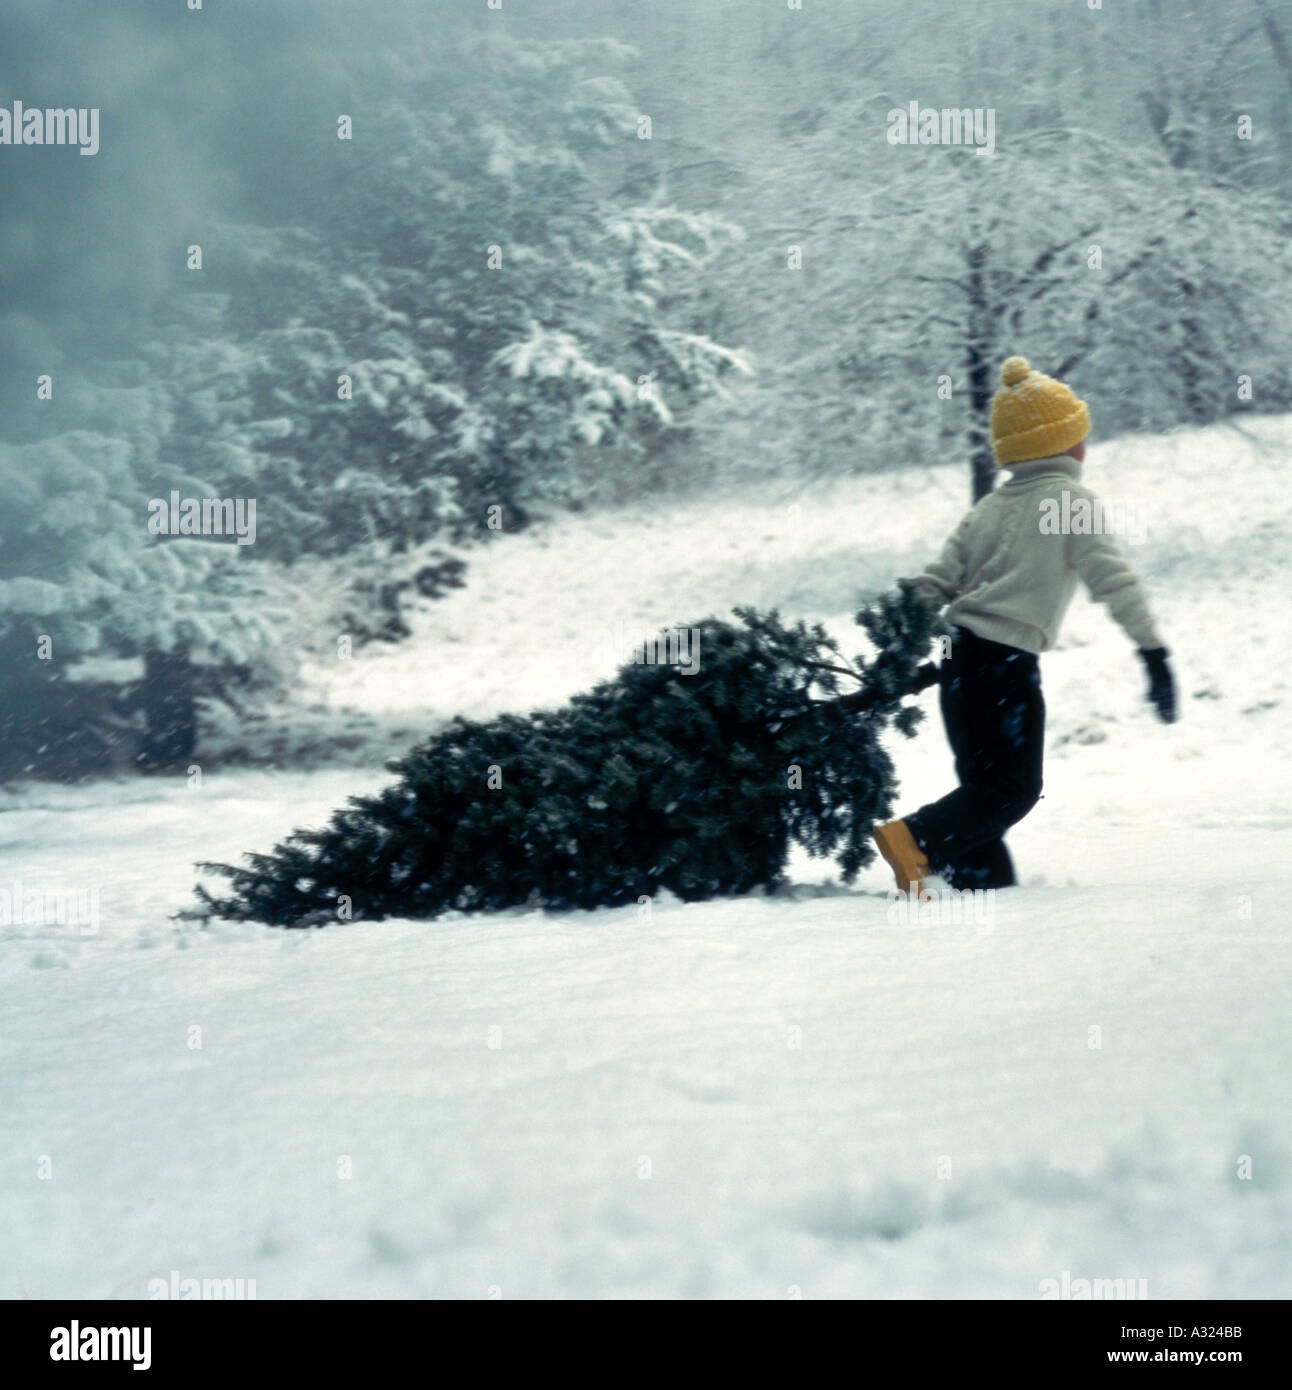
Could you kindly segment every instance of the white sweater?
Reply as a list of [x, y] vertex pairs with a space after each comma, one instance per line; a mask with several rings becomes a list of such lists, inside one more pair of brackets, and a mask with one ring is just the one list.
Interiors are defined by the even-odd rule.
[[946, 621], [966, 627], [980, 637], [1032, 652], [1042, 652], [1053, 647], [1079, 578], [1095, 601], [1103, 603], [1139, 649], [1165, 646], [1156, 628], [1142, 587], [1111, 534], [1053, 534], [1042, 523], [1062, 510], [1062, 493], [1095, 504], [1095, 495], [1080, 483], [1080, 463], [1068, 455], [1013, 464], [1010, 479], [971, 508], [948, 540], [939, 558], [912, 580], [918, 594], [933, 607], [947, 604]]

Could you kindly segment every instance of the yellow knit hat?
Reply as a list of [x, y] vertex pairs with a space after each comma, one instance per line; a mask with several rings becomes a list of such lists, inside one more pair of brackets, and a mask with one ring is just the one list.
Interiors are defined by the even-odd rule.
[[1091, 428], [1088, 408], [1065, 384], [1032, 369], [1024, 358], [1015, 356], [1005, 360], [1001, 370], [1002, 388], [995, 393], [991, 413], [991, 431], [993, 448], [998, 466], [1062, 454], [1086, 437]]

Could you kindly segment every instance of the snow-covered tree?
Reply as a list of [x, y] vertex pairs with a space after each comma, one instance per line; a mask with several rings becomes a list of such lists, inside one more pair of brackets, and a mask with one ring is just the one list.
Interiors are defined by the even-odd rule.
[[[735, 398], [702, 406], [696, 423], [706, 454], [729, 471], [763, 476], [913, 466], [948, 455], [975, 460], [979, 491], [995, 476], [984, 435], [1000, 360], [1019, 351], [1044, 370], [1067, 370], [1091, 403], [1100, 435], [1221, 419], [1238, 411], [1292, 408], [1289, 329], [1276, 310], [1292, 290], [1277, 148], [1288, 118], [1285, 26], [1268, 3], [1218, 6], [1195, 0], [1091, 9], [1062, 0], [984, 0], [930, 24], [924, 12], [860, 0], [841, 9], [780, 14], [774, 40], [762, 33], [770, 14], [741, 23], [661, 0], [678, 32], [668, 95], [679, 103], [723, 57], [716, 90], [685, 125], [690, 146], [661, 169], [681, 188], [691, 167], [711, 206], [745, 226], [747, 239], [718, 259], [711, 272], [723, 332], [757, 353], [761, 372]], [[995, 151], [888, 144], [888, 112], [917, 98], [921, 108], [994, 112]], [[1240, 393], [1239, 376], [1253, 379], [1252, 400]]]
[[636, 141], [626, 92], [604, 69], [626, 57], [615, 44], [501, 44], [464, 49], [449, 103], [420, 69], [395, 66], [385, 107], [369, 116], [313, 207], [317, 225], [275, 229], [229, 225], [208, 237], [204, 294], [178, 297], [172, 323], [147, 354], [165, 382], [172, 416], [151, 485], [161, 494], [183, 477], [208, 495], [258, 498], [258, 555], [287, 563], [330, 555], [355, 578], [346, 624], [363, 635], [401, 636], [403, 598], [458, 580], [463, 562], [454, 545], [524, 524], [536, 506], [568, 505], [595, 493], [602, 473], [642, 463], [662, 438], [678, 431], [692, 402], [747, 365], [741, 356], [695, 331], [686, 314], [686, 293], [731, 231], [716, 218], [616, 200], [596, 163]]
[[634, 55], [615, 41], [549, 42], [494, 40], [462, 50], [448, 102], [435, 72], [405, 64], [392, 81], [394, 95], [364, 137], [381, 156], [356, 162], [345, 192], [328, 210], [336, 233], [350, 245], [372, 248], [388, 291], [387, 303], [403, 317], [422, 360], [447, 364], [468, 406], [457, 439], [430, 441], [433, 449], [446, 445], [467, 524], [481, 526], [488, 508], [502, 507], [505, 527], [524, 521], [534, 506], [594, 496], [608, 469], [631, 473], [683, 427], [690, 405], [720, 389], [727, 373], [749, 371], [745, 358], [698, 331], [693, 308], [713, 259], [738, 235], [724, 220], [655, 200], [643, 205], [625, 196], [625, 173], [652, 156], [635, 105], [619, 75]]
[[[1178, 168], [1153, 146], [1136, 147], [1089, 132], [1052, 127], [1027, 131], [1011, 145], [1000, 130], [996, 152], [904, 145], [886, 148], [870, 178], [820, 175], [838, 161], [839, 135], [826, 131], [815, 193], [804, 174], [801, 220], [780, 237], [800, 251], [802, 269], [788, 269], [765, 252], [758, 282], [776, 290], [769, 309], [799, 349], [746, 393], [740, 421], [715, 413], [715, 429], [733, 428], [768, 464], [798, 462], [807, 470], [900, 465], [956, 454], [971, 464], [973, 497], [989, 492], [997, 475], [987, 430], [1000, 361], [1014, 353], [1067, 380], [1089, 401], [1100, 433], [1204, 423], [1245, 408], [1238, 378], [1251, 377], [1266, 409], [1292, 401], [1292, 327], [1277, 308], [1292, 292], [1292, 263], [1286, 214], [1275, 198], [1225, 183], [1217, 173]], [[871, 128], [883, 128], [878, 104], [869, 116]], [[830, 333], [811, 332], [821, 322], [834, 323]]]
[[[154, 712], [140, 724], [146, 748], [163, 746], [157, 713], [174, 700], [161, 686], [178, 680], [187, 693], [164, 717], [193, 723], [192, 705], [204, 687], [187, 669], [195, 658], [215, 667], [274, 662], [288, 601], [272, 570], [249, 559], [245, 548], [181, 540], [163, 545], [148, 531], [150, 444], [155, 441], [137, 393], [125, 393], [130, 408], [116, 433], [73, 430], [33, 444], [0, 447], [0, 485], [8, 502], [0, 522], [0, 710], [7, 775], [85, 770], [113, 760], [112, 742], [126, 740], [131, 713]], [[119, 701], [74, 679], [79, 663], [102, 657], [142, 659], [142, 678], [123, 679]], [[138, 701], [123, 689], [137, 684]]]

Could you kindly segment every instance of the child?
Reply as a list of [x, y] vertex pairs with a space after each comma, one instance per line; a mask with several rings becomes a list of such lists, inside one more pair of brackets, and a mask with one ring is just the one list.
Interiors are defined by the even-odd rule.
[[998, 465], [1011, 469], [1012, 477], [968, 511], [935, 562], [911, 582], [922, 600], [941, 608], [953, 631], [951, 654], [939, 670], [940, 704], [960, 786], [905, 818], [876, 828], [873, 835], [902, 892], [920, 892], [925, 875], [938, 872], [954, 889], [1006, 887], [1017, 881], [1002, 835], [1037, 803], [1042, 789], [1044, 710], [1037, 653], [1051, 649], [1079, 578], [1137, 645], [1150, 677], [1149, 698], [1164, 723], [1176, 720], [1176, 698], [1168, 653], [1156, 629], [1141, 586], [1109, 534], [1058, 534], [1041, 519], [1054, 517], [1065, 491], [1094, 505], [1094, 495], [1078, 481], [1091, 421], [1087, 407], [1066, 385], [1031, 369], [1022, 357], [1006, 360], [991, 412], [992, 445]]

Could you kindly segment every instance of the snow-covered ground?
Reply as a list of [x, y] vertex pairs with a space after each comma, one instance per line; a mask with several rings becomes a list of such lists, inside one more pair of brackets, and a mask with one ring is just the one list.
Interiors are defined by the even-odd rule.
[[[1050, 716], [1045, 800], [1010, 838], [1023, 879], [980, 923], [892, 923], [880, 866], [839, 890], [827, 864], [796, 863], [796, 891], [786, 896], [556, 916], [534, 913], [288, 931], [183, 921], [198, 858], [235, 859], [379, 783], [379, 773], [204, 771], [201, 787], [147, 780], [12, 789], [0, 804], [0, 1096], [0, 1291], [6, 1296], [145, 1297], [154, 1278], [255, 1279], [257, 1296], [1041, 1296], [1051, 1279], [1146, 1280], [1148, 1297], [1292, 1295], [1292, 1117], [1289, 912], [1288, 467], [1292, 420], [1095, 447], [1085, 478], [1107, 497], [1144, 505], [1149, 538], [1133, 550], [1175, 654], [1183, 722], [1161, 727], [1143, 702], [1143, 672], [1125, 636], [1081, 597], [1043, 671]], [[965, 504], [963, 469], [938, 469], [576, 519], [492, 546], [473, 565], [471, 587], [439, 604], [413, 642], [310, 675], [313, 700], [438, 719], [556, 702], [613, 668], [615, 625], [662, 627], [746, 602], [828, 622], [847, 640], [854, 603], [930, 556]], [[906, 810], [947, 788], [952, 774], [929, 693], [930, 722], [898, 751]], [[14, 919], [14, 898], [68, 890], [96, 917], [84, 926]]]

